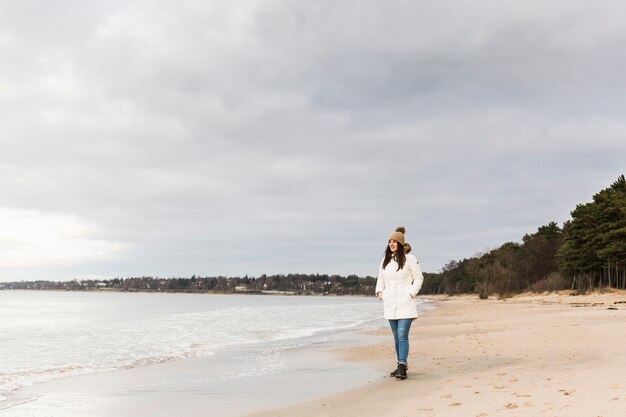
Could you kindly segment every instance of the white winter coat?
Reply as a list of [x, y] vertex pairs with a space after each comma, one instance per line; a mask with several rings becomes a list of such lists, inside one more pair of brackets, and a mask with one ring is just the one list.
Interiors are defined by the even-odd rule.
[[423, 274], [415, 257], [411, 254], [407, 254], [405, 263], [403, 268], [398, 271], [398, 264], [393, 258], [383, 270], [384, 257], [380, 264], [376, 288], [376, 293], [382, 292], [384, 315], [384, 319], [398, 319], [415, 318], [418, 316], [415, 298], [421, 287], [423, 282]]

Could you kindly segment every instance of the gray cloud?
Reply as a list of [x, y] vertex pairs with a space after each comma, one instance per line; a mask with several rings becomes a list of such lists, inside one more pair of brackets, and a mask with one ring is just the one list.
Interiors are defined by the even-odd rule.
[[[570, 210], [621, 175], [626, 154], [623, 79], [626, 7], [617, 2], [498, 2], [289, 2], [257, 1], [236, 2], [63, 2], [53, 5], [31, 1], [0, 5], [0, 111], [3, 117], [0, 145], [0, 207], [7, 223], [21, 212], [38, 222], [69, 249], [78, 242], [89, 250], [73, 261], [69, 255], [18, 267], [0, 256], [0, 279], [70, 278], [83, 275], [167, 275], [314, 272], [373, 274], [387, 237], [397, 224], [406, 224], [408, 237], [425, 269], [434, 272], [446, 262], [516, 239], [548, 221], [565, 221]], [[35, 231], [20, 241], [23, 223], [0, 243], [26, 259], [42, 259]], [[64, 231], [79, 229], [79, 238]]]

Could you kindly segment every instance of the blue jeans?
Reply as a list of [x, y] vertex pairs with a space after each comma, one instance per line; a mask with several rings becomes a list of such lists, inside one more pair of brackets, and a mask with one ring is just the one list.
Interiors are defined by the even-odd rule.
[[399, 363], [407, 364], [407, 360], [409, 349], [409, 342], [408, 337], [411, 325], [413, 319], [399, 319], [397, 320], [389, 320], [390, 326], [393, 334], [398, 364]]

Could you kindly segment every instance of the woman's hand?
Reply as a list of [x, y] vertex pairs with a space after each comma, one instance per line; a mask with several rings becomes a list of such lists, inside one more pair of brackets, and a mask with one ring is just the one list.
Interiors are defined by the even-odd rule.
[[380, 292], [376, 292], [378, 293], [376, 294], [379, 300], [382, 300], [382, 294], [384, 293]]

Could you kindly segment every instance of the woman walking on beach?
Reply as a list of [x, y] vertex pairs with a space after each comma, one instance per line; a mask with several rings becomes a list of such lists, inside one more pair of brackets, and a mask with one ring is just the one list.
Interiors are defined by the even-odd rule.
[[408, 337], [412, 321], [417, 317], [417, 308], [415, 298], [421, 287], [423, 280], [422, 272], [415, 257], [409, 253], [411, 249], [410, 245], [405, 242], [405, 227], [399, 227], [389, 237], [384, 257], [380, 264], [377, 281], [376, 290], [377, 297], [383, 301], [384, 318], [389, 320], [390, 326], [393, 334], [397, 359], [397, 368], [390, 375], [400, 379], [407, 379], [407, 362], [409, 347]]

